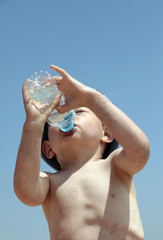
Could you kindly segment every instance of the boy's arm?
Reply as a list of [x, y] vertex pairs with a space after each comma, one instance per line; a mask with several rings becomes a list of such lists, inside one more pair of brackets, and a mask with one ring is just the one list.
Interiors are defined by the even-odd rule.
[[98, 117], [103, 123], [106, 127], [107, 131], [112, 134], [114, 138], [118, 141], [122, 148], [115, 151], [112, 156], [113, 156], [114, 162], [117, 169], [121, 171], [121, 173], [131, 177], [136, 173], [142, 169], [145, 165], [149, 157], [150, 151], [150, 147], [149, 142], [146, 136], [134, 122], [125, 114], [100, 93], [96, 91], [92, 91], [89, 98], [87, 105]]
[[41, 156], [40, 155], [41, 149], [40, 147], [41, 145], [42, 129], [40, 129], [36, 126], [27, 121], [24, 125], [23, 130], [22, 137], [18, 153], [17, 159], [14, 176], [14, 186], [15, 192], [18, 198], [24, 203], [31, 206], [36, 206], [41, 204], [45, 199], [47, 195], [49, 188], [49, 180], [47, 175], [45, 174], [40, 174], [40, 160]]
[[51, 65], [51, 68], [59, 73], [63, 77], [58, 77], [56, 80], [59, 89], [62, 91], [66, 98], [66, 102], [64, 106], [59, 106], [57, 111], [63, 112], [73, 108], [81, 107], [83, 106], [88, 108], [93, 111], [102, 122], [105, 126], [108, 132], [112, 134], [113, 136], [119, 143], [123, 148], [116, 151], [112, 154], [116, 167], [123, 173], [131, 177], [136, 173], [142, 169], [146, 163], [149, 157], [150, 150], [149, 141], [145, 135], [136, 125], [130, 118], [114, 105], [104, 96], [100, 93], [94, 90], [93, 90], [74, 79], [66, 72], [62, 69], [55, 66]]
[[48, 117], [53, 109], [57, 106], [59, 102], [59, 98], [56, 98], [52, 104], [48, 106], [36, 106], [35, 102], [31, 99], [27, 92], [26, 88], [27, 84], [26, 82], [23, 88], [23, 93], [24, 103], [26, 114], [26, 120], [24, 125], [23, 130], [21, 141], [17, 157], [16, 165], [14, 175], [14, 189], [17, 196], [22, 202], [28, 205], [32, 206], [36, 206], [42, 204], [46, 199], [49, 189], [49, 180], [48, 175], [44, 173], [40, 173], [41, 146], [41, 142], [44, 125]]

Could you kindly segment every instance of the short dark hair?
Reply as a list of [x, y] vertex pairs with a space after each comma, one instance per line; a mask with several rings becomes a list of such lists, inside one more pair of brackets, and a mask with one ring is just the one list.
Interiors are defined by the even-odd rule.
[[[48, 123], [46, 122], [44, 127], [43, 136], [42, 134], [41, 150], [41, 156], [44, 161], [51, 167], [57, 171], [61, 170], [61, 167], [57, 160], [55, 156], [51, 159], [48, 159], [44, 154], [42, 150], [42, 148], [43, 142], [49, 140], [48, 133]], [[115, 139], [110, 143], [108, 143], [106, 147], [103, 155], [103, 159], [106, 159], [109, 155], [112, 152], [116, 149], [117, 149], [119, 144], [118, 143]]]

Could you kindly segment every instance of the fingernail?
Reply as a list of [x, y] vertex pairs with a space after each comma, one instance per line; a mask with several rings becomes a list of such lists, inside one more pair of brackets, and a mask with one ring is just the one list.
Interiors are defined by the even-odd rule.
[[56, 67], [53, 65], [49, 66], [52, 67]]

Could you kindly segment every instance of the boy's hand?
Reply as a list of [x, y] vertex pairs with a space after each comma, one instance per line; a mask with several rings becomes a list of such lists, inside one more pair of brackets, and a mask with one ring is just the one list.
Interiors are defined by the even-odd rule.
[[59, 106], [58, 105], [57, 110], [61, 113], [65, 112], [71, 109], [75, 109], [75, 108], [87, 106], [87, 101], [88, 103], [91, 93], [92, 89], [84, 85], [73, 78], [65, 71], [57, 66], [51, 65], [51, 68], [57, 72], [61, 75], [61, 77], [57, 76], [54, 77], [58, 88], [63, 94], [65, 98], [65, 103], [63, 106]]
[[39, 103], [31, 97], [28, 91], [28, 87], [29, 81], [28, 79], [24, 84], [22, 92], [23, 93], [23, 97], [24, 105], [26, 113], [26, 121], [31, 121], [32, 123], [43, 124], [43, 127], [45, 123], [53, 110], [58, 106], [60, 101], [61, 95], [57, 95], [54, 99], [50, 104], [43, 104]]

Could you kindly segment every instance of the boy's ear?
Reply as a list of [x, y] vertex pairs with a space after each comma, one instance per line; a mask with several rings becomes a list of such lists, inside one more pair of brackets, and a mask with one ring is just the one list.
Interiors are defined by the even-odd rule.
[[49, 141], [44, 141], [42, 145], [42, 151], [43, 153], [48, 159], [52, 159], [54, 157], [55, 153], [51, 148]]
[[114, 139], [114, 138], [111, 133], [109, 133], [105, 132], [104, 136], [101, 138], [101, 142], [104, 143], [111, 143]]

